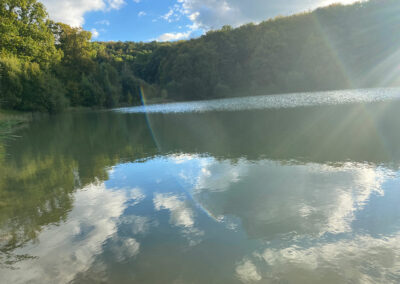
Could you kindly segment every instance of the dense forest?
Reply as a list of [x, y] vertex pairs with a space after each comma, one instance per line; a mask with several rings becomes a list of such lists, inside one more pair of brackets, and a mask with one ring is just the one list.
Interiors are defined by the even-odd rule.
[[184, 41], [164, 43], [154, 42], [146, 43], [124, 42], [92, 42], [90, 32], [50, 20], [43, 5], [35, 0], [0, 0], [0, 104], [2, 108], [30, 111], [58, 112], [69, 106], [110, 107], [142, 104], [143, 97], [162, 100], [196, 100], [225, 97], [291, 92], [400, 85], [398, 63], [400, 59], [400, 0], [372, 0], [351, 5], [335, 5], [288, 17], [280, 17], [257, 24], [249, 24], [236, 28], [226, 26], [219, 30], [208, 32], [200, 38]]

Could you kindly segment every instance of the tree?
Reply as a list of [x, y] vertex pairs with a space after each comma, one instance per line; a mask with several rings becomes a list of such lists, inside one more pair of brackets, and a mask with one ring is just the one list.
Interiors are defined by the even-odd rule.
[[93, 66], [92, 59], [96, 57], [96, 50], [93, 45], [90, 41], [92, 36], [91, 32], [83, 30], [82, 28], [75, 28], [65, 24], [57, 23], [59, 27], [56, 31], [57, 38], [58, 40], [57, 45], [59, 49], [63, 51], [63, 56], [62, 60], [63, 64], [67, 66], [83, 72], [88, 72], [92, 70]]
[[35, 0], [0, 0], [0, 54], [13, 55], [25, 60], [38, 63], [43, 66], [58, 62], [61, 58], [61, 52], [57, 50], [54, 44], [54, 36], [49, 26], [51, 22], [48, 18], [43, 4]]

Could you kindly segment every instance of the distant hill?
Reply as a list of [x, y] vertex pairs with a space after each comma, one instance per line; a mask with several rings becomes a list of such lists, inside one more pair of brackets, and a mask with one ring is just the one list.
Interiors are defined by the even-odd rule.
[[347, 6], [341, 5], [334, 5], [307, 13], [273, 19], [257, 25], [250, 24], [234, 29], [227, 26], [218, 31], [211, 31], [198, 39], [182, 42], [167, 48], [156, 49], [147, 61], [151, 64], [143, 67], [142, 71], [136, 71], [135, 75], [151, 83], [166, 89], [169, 97], [179, 99], [200, 99], [223, 96], [308, 91], [350, 88], [388, 86], [400, 84], [400, 0], [374, 0], [367, 2], [362, 2]]

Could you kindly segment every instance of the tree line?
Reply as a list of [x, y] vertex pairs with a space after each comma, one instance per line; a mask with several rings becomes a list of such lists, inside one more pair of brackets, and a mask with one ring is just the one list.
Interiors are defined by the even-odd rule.
[[279, 17], [257, 24], [249, 24], [236, 28], [225, 26], [221, 30], [210, 31], [199, 38], [183, 41], [165, 43], [153, 42], [92, 42], [90, 32], [50, 20], [43, 4], [35, 0], [0, 0], [0, 106], [4, 108], [31, 111], [59, 112], [69, 106], [110, 107], [133, 105], [142, 103], [142, 97], [177, 101], [278, 93], [369, 87], [392, 86], [399, 84], [398, 68], [400, 41], [400, 2], [396, 0], [372, 0], [351, 5], [335, 5], [287, 17]]

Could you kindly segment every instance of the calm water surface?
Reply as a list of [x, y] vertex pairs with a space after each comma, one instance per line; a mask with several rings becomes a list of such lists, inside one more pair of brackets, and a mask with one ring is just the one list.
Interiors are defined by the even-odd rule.
[[0, 161], [0, 283], [400, 283], [400, 90], [387, 89], [276, 96], [142, 107], [111, 111], [70, 113], [34, 121], [16, 133], [19, 138], [5, 142], [5, 155]]

